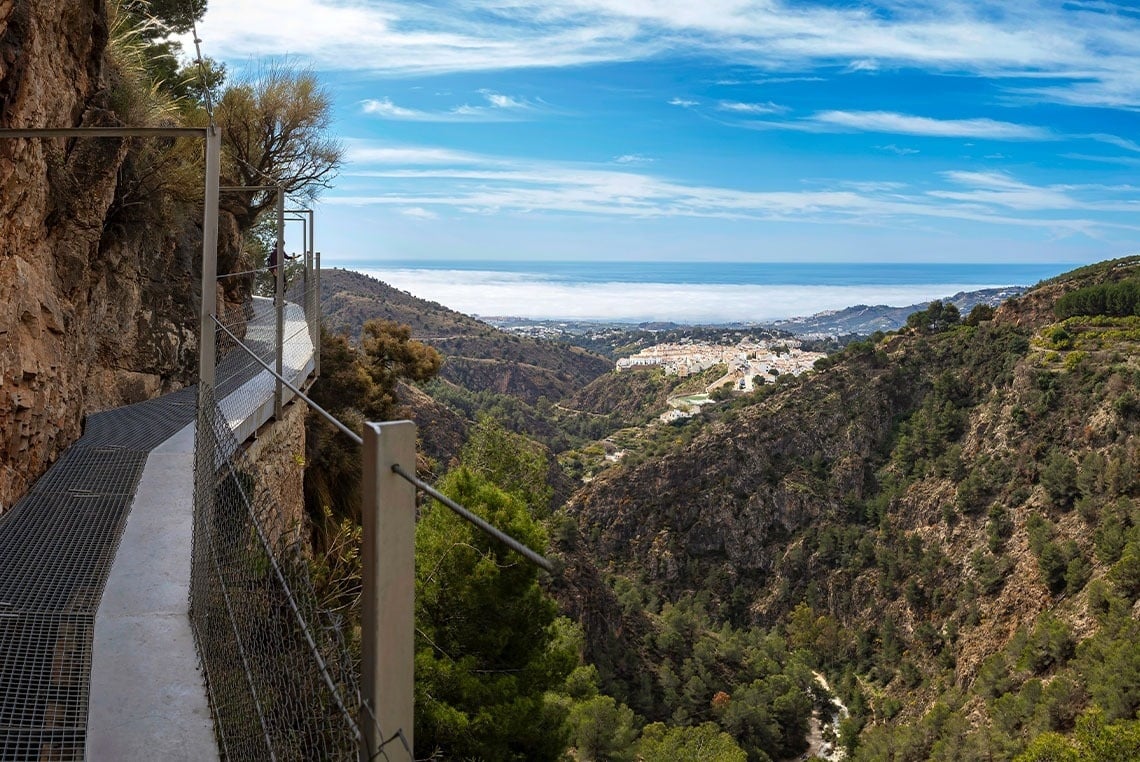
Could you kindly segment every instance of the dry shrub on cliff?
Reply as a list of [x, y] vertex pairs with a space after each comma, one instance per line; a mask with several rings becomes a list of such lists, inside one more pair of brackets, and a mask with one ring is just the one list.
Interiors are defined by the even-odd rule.
[[[107, 215], [107, 229], [139, 229], [144, 226], [178, 229], [200, 202], [203, 180], [200, 142], [174, 138], [132, 138], [121, 168], [114, 202]], [[176, 99], [165, 81], [157, 78], [156, 58], [173, 58], [172, 52], [162, 45], [156, 46], [152, 40], [163, 28], [159, 21], [139, 14], [131, 0], [118, 0], [107, 5], [110, 36], [104, 57], [107, 86], [107, 106], [121, 124], [134, 127], [173, 126], [180, 123], [199, 121], [194, 105]]]
[[[441, 358], [433, 348], [412, 339], [410, 329], [405, 325], [377, 320], [366, 323], [361, 343], [356, 345], [343, 335], [322, 333], [321, 350], [322, 376], [311, 389], [312, 400], [359, 432], [364, 422], [392, 420], [398, 412], [396, 386], [403, 379], [418, 382], [426, 381], [438, 372]], [[307, 446], [305, 484], [306, 508], [319, 534], [321, 527], [344, 518], [359, 518], [361, 466], [359, 448], [316, 414], [310, 414], [307, 420]], [[315, 539], [319, 548], [323, 542], [318, 535]]]
[[177, 114], [176, 104], [153, 78], [149, 64], [152, 51], [148, 38], [158, 22], [131, 13], [125, 0], [109, 2], [107, 10], [110, 33], [105, 58], [111, 108], [123, 123], [130, 126], [154, 126], [170, 120]]
[[[224, 144], [223, 185], [259, 186], [275, 182], [280, 183], [287, 194], [313, 197], [333, 179], [342, 161], [343, 147], [327, 133], [331, 122], [331, 97], [313, 72], [295, 70], [287, 64], [272, 64], [254, 77], [228, 86], [217, 105], [216, 116]], [[251, 228], [263, 212], [275, 203], [275, 191], [261, 191], [240, 195], [240, 207], [233, 210], [243, 230]]]

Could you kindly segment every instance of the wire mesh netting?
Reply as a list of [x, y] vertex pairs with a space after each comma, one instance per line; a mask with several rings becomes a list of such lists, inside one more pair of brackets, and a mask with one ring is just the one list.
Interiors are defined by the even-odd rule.
[[[314, 590], [300, 527], [286, 527], [268, 489], [258, 481], [233, 432], [273, 402], [276, 383], [244, 349], [219, 330], [216, 395], [207, 393], [200, 408], [195, 388], [88, 417], [83, 435], [0, 521], [0, 760], [81, 760], [85, 756], [95, 615], [149, 452], [199, 416], [196, 449], [195, 527], [191, 590], [192, 624], [208, 686], [220, 750], [227, 759], [351, 759], [358, 755], [359, 658], [344, 614], [323, 609]], [[274, 368], [280, 345], [282, 374], [299, 385], [312, 369], [319, 317], [315, 278], [303, 271], [295, 280], [279, 316], [272, 299], [258, 298], [221, 321], [262, 360]]]
[[[191, 578], [191, 620], [205, 676], [221, 755], [230, 760], [265, 759], [291, 760], [356, 759], [359, 746], [359, 658], [357, 640], [344, 613], [323, 608], [312, 583], [309, 557], [302, 527], [292, 525], [233, 434], [236, 427], [272, 398], [276, 382], [250, 354], [275, 367], [279, 320], [272, 300], [257, 297], [248, 311], [219, 320], [228, 332], [219, 329], [216, 393], [201, 395], [196, 442], [195, 517]], [[317, 318], [315, 280], [305, 275], [293, 283], [281, 315], [282, 376], [299, 381], [310, 373]]]
[[348, 759], [357, 757], [358, 658], [349, 644], [353, 641], [344, 617], [322, 609], [310, 579], [310, 563], [301, 534], [296, 527], [281, 526], [281, 512], [266, 488], [256, 482], [254, 465], [243, 456], [220, 409], [210, 401], [199, 422], [191, 594], [191, 616], [206, 677], [220, 747], [226, 759]]

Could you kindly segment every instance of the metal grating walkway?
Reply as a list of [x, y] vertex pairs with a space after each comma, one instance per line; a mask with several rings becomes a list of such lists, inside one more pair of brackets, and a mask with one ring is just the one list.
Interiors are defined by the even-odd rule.
[[[149, 452], [196, 419], [196, 388], [189, 388], [152, 400], [88, 416], [84, 433], [18, 503], [0, 518], [0, 761], [83, 760], [85, 751], [95, 615]], [[262, 370], [239, 351], [230, 351], [218, 365], [218, 386], [221, 394], [240, 389]], [[248, 331], [256, 335], [256, 349], [272, 357], [274, 344], [272, 305], [257, 299]]]
[[90, 416], [87, 431], [8, 513], [0, 518], [0, 760], [57, 760], [82, 759], [84, 751], [93, 629], [96, 610], [148, 452], [194, 419], [193, 390], [185, 390], [157, 400]]

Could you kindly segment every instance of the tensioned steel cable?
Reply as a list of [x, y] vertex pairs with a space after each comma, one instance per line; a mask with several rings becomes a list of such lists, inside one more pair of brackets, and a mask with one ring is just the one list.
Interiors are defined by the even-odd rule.
[[[556, 568], [553, 563], [524, 544], [495, 527], [414, 475], [410, 474], [397, 464], [392, 466], [393, 472], [410, 482], [421, 491], [440, 502], [461, 517], [489, 536], [501, 542], [547, 572], [554, 573]], [[215, 318], [218, 325], [234, 342], [254, 359], [267, 371], [284, 384], [309, 406], [358, 445], [363, 445], [363, 439], [335, 417], [314, 402], [298, 388], [283, 377], [279, 375], [263, 360], [226, 327]]]
[[204, 105], [207, 112], [210, 126], [215, 126], [212, 102], [212, 96], [205, 70], [205, 63], [201, 51], [201, 40], [197, 32], [194, 8], [192, 2], [187, 2], [187, 9], [190, 13], [192, 34], [195, 47], [197, 67], [202, 88]]
[[394, 464], [390, 469], [423, 492], [441, 503], [484, 533], [502, 543], [523, 556], [532, 563], [551, 573], [556, 571], [553, 563], [524, 544], [495, 527], [414, 475], [409, 473], [398, 464]]

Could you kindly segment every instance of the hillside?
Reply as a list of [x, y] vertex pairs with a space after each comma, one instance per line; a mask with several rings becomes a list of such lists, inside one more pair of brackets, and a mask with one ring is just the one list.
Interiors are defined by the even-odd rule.
[[[823, 370], [744, 399], [664, 455], [605, 471], [570, 500], [559, 542], [570, 559], [592, 558], [626, 606], [608, 629], [589, 627], [588, 653], [598, 664], [635, 664], [615, 671], [614, 691], [626, 697], [642, 696], [641, 711], [667, 711], [678, 703], [674, 672], [657, 670], [661, 649], [635, 623], [639, 606], [627, 601], [703, 601], [713, 620], [773, 629], [826, 673], [853, 714], [843, 733], [857, 759], [1010, 759], [1044, 731], [1071, 732], [1080, 713], [1095, 708], [1104, 720], [1132, 719], [1140, 706], [1140, 633], [1133, 612], [1140, 585], [1140, 316], [1078, 315], [1059, 321], [1054, 307], [1068, 293], [1066, 304], [1108, 304], [1136, 286], [1104, 287], [1140, 275], [1140, 257], [1088, 267], [1044, 284], [988, 315], [944, 326], [933, 316], [923, 328], [852, 345]], [[719, 686], [713, 678], [694, 682], [686, 678], [685, 705], [708, 706]], [[565, 593], [563, 604], [578, 611], [583, 597], [605, 600], [605, 594]]]
[[[799, 335], [870, 335], [878, 331], [894, 331], [904, 326], [909, 315], [927, 307], [926, 302], [902, 307], [883, 305], [856, 305], [840, 310], [827, 311], [808, 316], [790, 318], [773, 322], [769, 327]], [[1006, 300], [1024, 293], [1025, 289], [1021, 287], [1007, 287], [957, 293], [940, 301], [952, 304], [964, 315], [980, 304], [996, 307]]]
[[476, 319], [432, 302], [415, 297], [368, 276], [348, 270], [328, 269], [321, 273], [322, 310], [329, 328], [358, 338], [364, 321], [371, 319], [391, 320], [411, 326], [414, 338], [434, 346], [445, 358], [440, 377], [474, 392], [486, 391], [509, 395], [533, 404], [542, 396], [552, 400], [562, 399], [613, 367], [608, 360], [581, 349], [558, 342], [511, 335]]

